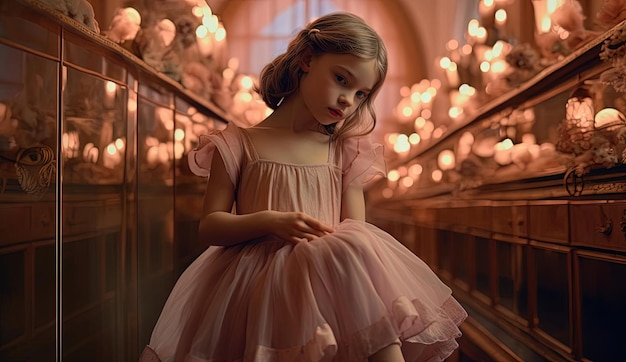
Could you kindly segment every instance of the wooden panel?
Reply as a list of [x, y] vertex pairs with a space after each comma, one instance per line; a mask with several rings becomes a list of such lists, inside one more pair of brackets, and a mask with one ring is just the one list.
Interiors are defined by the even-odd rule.
[[101, 215], [101, 209], [100, 205], [94, 202], [76, 202], [74, 203], [64, 203], [63, 220], [64, 234], [69, 235], [93, 231], [98, 229], [97, 225], [99, 218]]
[[615, 360], [615, 356], [621, 355], [623, 348], [623, 326], [626, 321], [626, 316], [623, 312], [623, 305], [626, 298], [626, 289], [618, 286], [622, 284], [626, 274], [626, 258], [622, 256], [591, 252], [578, 252], [575, 259], [576, 267], [576, 282], [579, 287], [579, 309], [576, 319], [580, 321], [580, 325], [583, 357], [592, 361], [608, 361]]
[[476, 204], [463, 209], [463, 213], [467, 219], [468, 225], [471, 228], [490, 231], [492, 227], [491, 216], [492, 218], [492, 208], [490, 204], [484, 204]]
[[0, 312], [2, 329], [0, 335], [0, 351], [5, 346], [23, 337], [27, 334], [27, 306], [26, 263], [26, 249], [0, 253]]
[[621, 230], [620, 223], [626, 222], [626, 203], [622, 202], [595, 202], [591, 203], [573, 203], [571, 206], [571, 218], [576, 221], [571, 223], [571, 238], [572, 244], [613, 249], [626, 251], [626, 233]]
[[498, 203], [493, 206], [491, 215], [492, 225], [492, 230], [496, 233], [500, 233], [513, 236], [526, 237], [528, 233], [527, 207], [526, 204], [512, 203], [502, 204]]
[[41, 202], [43, 203], [23, 204], [4, 204], [0, 205], [0, 245], [40, 239], [49, 239], [54, 237], [55, 227], [55, 206], [53, 202]]
[[569, 239], [569, 219], [568, 204], [565, 202], [550, 201], [542, 202], [537, 201], [529, 204], [529, 210], [528, 217], [529, 221], [528, 226], [529, 238], [534, 240], [561, 243], [568, 243]]
[[34, 259], [33, 263], [34, 275], [32, 282], [34, 286], [33, 291], [33, 312], [33, 327], [38, 333], [47, 328], [54, 325], [55, 319], [56, 302], [55, 247], [53, 241], [49, 241], [34, 246]]
[[21, 205], [1, 204], [0, 207], [0, 245], [7, 244], [23, 240], [29, 231], [29, 223], [31, 215], [29, 206]]
[[454, 207], [442, 207], [434, 209], [436, 213], [435, 220], [438, 227], [455, 230], [461, 232], [470, 229], [481, 230], [486, 231], [491, 230], [491, 208], [490, 204], [480, 202], [473, 202], [472, 204]]
[[64, 235], [72, 235], [115, 227], [121, 227], [123, 211], [120, 200], [108, 200], [106, 201], [97, 201], [75, 202], [64, 203]]
[[547, 333], [547, 339], [557, 341], [567, 347], [572, 347], [572, 320], [571, 316], [572, 296], [571, 276], [572, 272], [571, 259], [572, 249], [562, 246], [537, 243], [533, 243], [531, 260], [529, 266], [532, 270], [533, 279], [530, 284], [534, 315], [530, 315], [539, 334]]
[[31, 227], [32, 239], [41, 239], [43, 238], [50, 239], [54, 238], [56, 218], [55, 202], [47, 202], [45, 203], [40, 203], [32, 205], [31, 212], [32, 217], [31, 220]]

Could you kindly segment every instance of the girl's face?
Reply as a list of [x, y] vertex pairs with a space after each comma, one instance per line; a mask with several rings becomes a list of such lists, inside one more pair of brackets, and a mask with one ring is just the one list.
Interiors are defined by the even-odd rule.
[[323, 54], [302, 60], [301, 68], [304, 72], [300, 84], [300, 93], [308, 110], [316, 121], [323, 125], [329, 125], [344, 120], [356, 111], [368, 97], [377, 80], [376, 63], [374, 59], [368, 60], [349, 54]]

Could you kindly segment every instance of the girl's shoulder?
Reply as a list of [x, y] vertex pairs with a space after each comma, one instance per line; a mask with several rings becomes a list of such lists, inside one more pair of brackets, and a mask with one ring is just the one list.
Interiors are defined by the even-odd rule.
[[198, 140], [198, 146], [189, 152], [188, 157], [189, 166], [193, 173], [202, 176], [208, 176], [210, 172], [213, 156], [216, 150], [220, 153], [227, 169], [235, 181], [236, 175], [241, 165], [241, 161], [243, 153], [242, 130], [235, 124], [231, 122], [227, 124], [225, 128], [211, 130], [207, 133], [200, 136]]
[[339, 147], [341, 154], [341, 165], [343, 176], [344, 189], [353, 182], [367, 183], [374, 178], [386, 175], [386, 164], [384, 158], [384, 149], [383, 145], [372, 141], [371, 135], [348, 136], [338, 140]]

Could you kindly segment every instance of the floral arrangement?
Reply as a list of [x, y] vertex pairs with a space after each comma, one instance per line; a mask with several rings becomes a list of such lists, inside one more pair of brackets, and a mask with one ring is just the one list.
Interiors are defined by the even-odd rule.
[[568, 116], [560, 125], [560, 137], [555, 146], [559, 152], [571, 155], [567, 163], [568, 168], [578, 176], [582, 176], [595, 167], [610, 168], [626, 162], [626, 117], [618, 110], [611, 108], [605, 108], [597, 113], [591, 122], [584, 117], [569, 117], [572, 114], [576, 114], [576, 110], [570, 113], [571, 108], [592, 107], [590, 98], [585, 98], [581, 101], [573, 97], [568, 103]]
[[603, 42], [599, 56], [604, 61], [611, 62], [612, 68], [601, 74], [600, 80], [606, 84], [612, 85], [616, 91], [622, 92], [626, 91], [626, 29], [622, 27], [615, 31], [612, 35]]

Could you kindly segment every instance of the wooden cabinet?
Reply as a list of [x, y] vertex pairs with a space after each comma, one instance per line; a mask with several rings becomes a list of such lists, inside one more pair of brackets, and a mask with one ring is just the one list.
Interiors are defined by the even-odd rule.
[[569, 208], [567, 202], [555, 201], [531, 201], [528, 206], [529, 220], [528, 235], [530, 239], [542, 241], [566, 244], [569, 242]]
[[[592, 104], [597, 120], [602, 120], [601, 110], [622, 111], [621, 102], [626, 96], [599, 77], [612, 66], [600, 57], [606, 39], [612, 38], [616, 46], [625, 46], [617, 40], [626, 26], [621, 23], [521, 85], [480, 108], [465, 123], [454, 125], [435, 140], [430, 139], [389, 165], [390, 170], [418, 168], [424, 172], [407, 188], [394, 190], [386, 180], [371, 185], [367, 191], [369, 221], [392, 230], [401, 222], [402, 227], [397, 236], [428, 263], [454, 291], [455, 295], [468, 310], [469, 318], [462, 328], [461, 348], [471, 355], [493, 360], [556, 361], [611, 361], [621, 359], [624, 315], [621, 309], [626, 302], [626, 294], [621, 286], [626, 275], [626, 206], [624, 177], [626, 169], [626, 122], [623, 116], [615, 118], [610, 128], [603, 128], [598, 122], [583, 131], [567, 126], [578, 118], [565, 106], [583, 92]], [[521, 133], [531, 135], [546, 157], [526, 158], [534, 161], [521, 165], [495, 159], [497, 150], [486, 156], [484, 142], [509, 138], [515, 145], [522, 144]], [[457, 167], [439, 171], [436, 160], [441, 151], [456, 151]], [[489, 355], [490, 347], [477, 354], [471, 351], [486, 340], [509, 356]], [[591, 147], [587, 142], [597, 142], [616, 130], [613, 140]], [[470, 152], [462, 154], [460, 143], [474, 140]], [[529, 114], [530, 123], [515, 124], [511, 119]], [[604, 151], [615, 156], [611, 162], [597, 162]], [[412, 210], [407, 220], [407, 209]]]
[[186, 153], [197, 144], [197, 135], [226, 125], [227, 117], [218, 107], [183, 89], [181, 85], [156, 72], [121, 47], [34, 2], [24, 1], [0, 1], [0, 107], [3, 113], [0, 119], [0, 361], [135, 361], [148, 340], [165, 299], [179, 274], [203, 248], [196, 236], [205, 180], [191, 174], [186, 164]]
[[615, 200], [605, 200], [601, 201], [572, 201], [570, 207], [571, 219], [575, 221], [570, 224], [571, 244], [583, 247], [600, 248], [608, 250], [622, 251], [626, 251], [626, 202]]
[[528, 203], [524, 201], [514, 202], [506, 202], [494, 201], [492, 205], [491, 218], [492, 223], [490, 228], [494, 233], [524, 238], [528, 236], [528, 230], [529, 210]]

